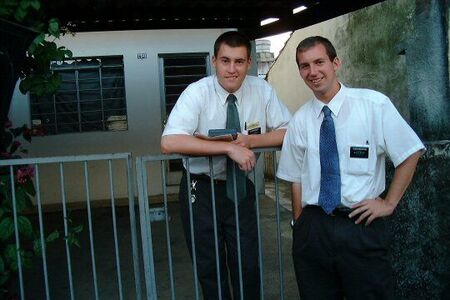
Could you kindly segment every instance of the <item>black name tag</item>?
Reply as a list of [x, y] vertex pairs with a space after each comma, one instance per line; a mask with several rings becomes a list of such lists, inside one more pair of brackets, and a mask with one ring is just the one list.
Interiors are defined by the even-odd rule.
[[247, 131], [248, 135], [259, 134], [261, 134], [261, 129], [260, 127], [256, 127], [258, 128], [254, 128]]
[[366, 160], [369, 156], [369, 147], [353, 146], [354, 147], [350, 147], [350, 157], [353, 158], [366, 158]]

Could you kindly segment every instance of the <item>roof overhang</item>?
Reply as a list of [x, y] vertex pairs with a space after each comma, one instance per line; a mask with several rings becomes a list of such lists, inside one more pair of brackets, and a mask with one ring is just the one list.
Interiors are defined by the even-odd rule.
[[[264, 37], [288, 31], [296, 30], [384, 1], [382, 0], [279, 0], [125, 0], [63, 0], [49, 0], [47, 10], [49, 16], [59, 18], [63, 24], [69, 24], [69, 28], [75, 32], [129, 30], [158, 29], [188, 29], [211, 28], [237, 28], [245, 32], [252, 39]], [[263, 26], [259, 23], [266, 18], [279, 18], [277, 22]], [[304, 5], [308, 9], [293, 15], [293, 9]]]

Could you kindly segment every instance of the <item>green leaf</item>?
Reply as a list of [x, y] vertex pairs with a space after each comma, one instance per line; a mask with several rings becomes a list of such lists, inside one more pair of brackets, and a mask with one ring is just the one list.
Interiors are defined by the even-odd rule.
[[14, 16], [14, 17], [18, 22], [22, 22], [25, 18], [25, 17], [27, 14], [26, 8], [25, 10], [22, 6], [19, 6], [16, 10]]
[[32, 77], [28, 77], [23, 79], [22, 79], [19, 85], [19, 89], [21, 93], [25, 95], [31, 89], [32, 85]]
[[16, 272], [18, 267], [17, 258], [16, 246], [13, 244], [8, 244], [3, 252], [3, 255], [6, 263], [11, 270], [11, 271]]
[[33, 252], [29, 251], [21, 251], [21, 262], [24, 267], [29, 269], [30, 267], [31, 269], [32, 265]]
[[14, 232], [14, 223], [12, 218], [10, 217], [5, 217], [0, 223], [0, 240], [6, 241], [7, 240], [11, 237]]
[[54, 18], [49, 21], [48, 32], [53, 36], [59, 39], [60, 33], [59, 21], [56, 19]]
[[18, 219], [18, 223], [19, 233], [23, 234], [25, 237], [30, 238], [32, 237], [33, 233], [33, 229], [32, 225], [30, 221], [27, 217], [23, 216], [19, 216]]
[[30, 5], [36, 10], [39, 10], [41, 6], [41, 4], [39, 0], [33, 0], [35, 1], [30, 1]]
[[81, 224], [77, 226], [72, 228], [72, 231], [76, 233], [80, 233], [83, 229], [83, 224]]
[[36, 191], [34, 185], [34, 183], [30, 180], [23, 185], [22, 186], [24, 189], [27, 195], [31, 196], [29, 197], [34, 197], [36, 195]]
[[16, 208], [17, 212], [21, 212], [29, 206], [29, 197], [26, 193], [24, 188], [20, 185], [18, 185], [16, 189], [15, 197], [16, 203]]
[[54, 231], [47, 236], [46, 241], [48, 243], [52, 242], [59, 238], [60, 236], [59, 232], [57, 231], [59, 230], [56, 230]]
[[42, 33], [37, 36], [36, 37], [33, 41], [28, 49], [28, 52], [31, 54], [35, 53], [35, 52], [37, 48], [45, 39], [45, 35], [46, 34]]
[[38, 238], [33, 241], [33, 250], [36, 256], [42, 256], [42, 251], [41, 240], [42, 239]]

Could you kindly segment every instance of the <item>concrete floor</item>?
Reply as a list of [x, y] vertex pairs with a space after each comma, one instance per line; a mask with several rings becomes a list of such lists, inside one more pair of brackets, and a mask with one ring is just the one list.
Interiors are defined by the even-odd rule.
[[[100, 299], [119, 299], [117, 271], [112, 227], [111, 208], [94, 208], [92, 214], [98, 288]], [[260, 202], [261, 218], [261, 227], [263, 254], [264, 293], [265, 299], [280, 299], [280, 279], [279, 272], [276, 217], [276, 208], [274, 200], [274, 189], [273, 182], [266, 182], [266, 196], [262, 197]], [[70, 213], [70, 217], [74, 225], [84, 224], [84, 231], [79, 235], [80, 247], [70, 247], [74, 295], [75, 299], [95, 299], [88, 226], [86, 210], [77, 210]], [[192, 265], [188, 253], [181, 227], [178, 203], [173, 201], [169, 205], [171, 243], [174, 275], [176, 299], [195, 299]], [[299, 299], [290, 255], [292, 239], [289, 224], [290, 217], [289, 186], [282, 183], [279, 190], [281, 204], [280, 208], [282, 256], [284, 283], [284, 299]], [[124, 299], [136, 299], [135, 290], [128, 207], [117, 207], [116, 210], [120, 259], [121, 277]], [[65, 243], [61, 240], [48, 246], [47, 259], [51, 299], [70, 299], [70, 292]], [[156, 280], [158, 299], [171, 299], [166, 235], [164, 222], [154, 222], [152, 226]], [[42, 260], [37, 260], [31, 270], [26, 270], [24, 278], [26, 299], [45, 299], [44, 283], [42, 273]], [[44, 221], [48, 232], [54, 229], [64, 232], [62, 212], [54, 212], [45, 214]], [[145, 290], [142, 262], [142, 249], [139, 241], [142, 286]], [[140, 241], [140, 234], [138, 228], [138, 237]]]

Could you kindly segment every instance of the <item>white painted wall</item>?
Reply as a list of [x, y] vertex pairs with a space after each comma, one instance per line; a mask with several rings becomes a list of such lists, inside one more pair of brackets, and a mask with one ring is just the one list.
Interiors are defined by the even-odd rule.
[[[128, 131], [108, 132], [75, 133], [41, 137], [35, 137], [28, 148], [30, 157], [42, 157], [68, 155], [131, 152], [134, 156], [151, 154], [155, 155], [160, 153], [161, 119], [161, 111], [160, 78], [158, 60], [158, 54], [169, 53], [202, 52], [209, 52], [212, 58], [214, 40], [227, 29], [209, 29], [205, 30], [152, 30], [78, 33], [74, 36], [69, 35], [62, 37], [58, 43], [65, 46], [72, 51], [75, 57], [90, 56], [123, 55], [128, 121]], [[93, 164], [90, 169], [91, 185], [91, 194], [94, 199], [109, 199], [107, 164]], [[60, 203], [60, 195], [59, 190], [53, 187], [59, 183], [59, 172], [56, 166], [50, 166], [42, 169], [41, 179], [43, 188], [43, 203]], [[66, 182], [68, 190], [68, 201], [81, 201], [85, 198], [84, 190], [79, 185], [84, 185], [82, 167], [68, 165]], [[15, 126], [23, 124], [30, 124], [30, 112], [28, 96], [21, 94], [16, 88], [10, 113], [10, 118]], [[161, 193], [159, 164], [154, 163], [151, 172], [149, 194], [153, 195]], [[118, 176], [115, 180], [115, 189], [116, 197], [127, 197], [125, 176]], [[115, 170], [117, 174], [125, 174], [124, 164], [118, 164]], [[147, 59], [140, 60], [136, 58], [137, 53], [147, 53]]]

